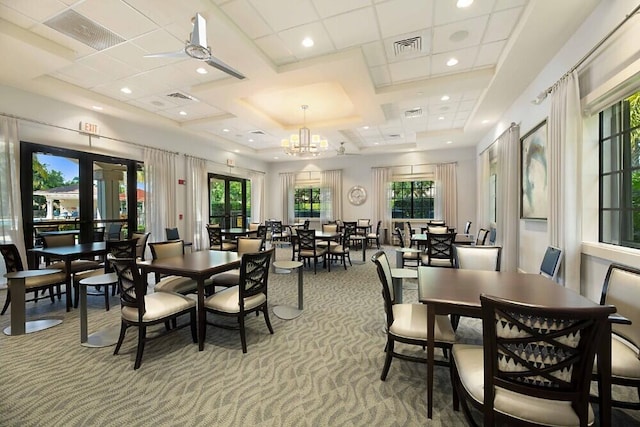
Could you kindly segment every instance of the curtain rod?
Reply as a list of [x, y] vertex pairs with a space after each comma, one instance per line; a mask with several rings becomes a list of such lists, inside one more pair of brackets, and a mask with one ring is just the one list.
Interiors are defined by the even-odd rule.
[[311, 171], [307, 170], [296, 171], [286, 172], [279, 172], [278, 175], [290, 174], [294, 174], [309, 173], [309, 174], [314, 173], [319, 173], [333, 171], [342, 171], [342, 169], [329, 169], [327, 170], [315, 170]]
[[484, 152], [488, 150], [501, 138], [508, 132], [519, 126], [519, 125], [514, 122], [512, 122], [509, 127], [502, 132], [491, 144], [479, 153], [480, 157]]
[[612, 36], [635, 15], [640, 11], [640, 5], [637, 5], [630, 14], [626, 15], [624, 19], [612, 30], [594, 46], [572, 67], [553, 84], [539, 94], [531, 103], [539, 104], [549, 95], [559, 82], [578, 68], [592, 55]]
[[[178, 155], [182, 155], [195, 158], [201, 158], [184, 153], [176, 152], [168, 150], [121, 139], [107, 136], [89, 134], [78, 129], [75, 129], [42, 121], [0, 112], [0, 116], [1, 116], [18, 120], [42, 125], [78, 133], [79, 134], [87, 135], [89, 138], [89, 145], [91, 148], [91, 138], [94, 137], [120, 142], [145, 149], [145, 148], [154, 149], [164, 152]], [[246, 168], [239, 167], [238, 169], [241, 169], [247, 171], [265, 174], [265, 172]], [[202, 160], [223, 166], [229, 166], [225, 164], [207, 159], [206, 158]]]
[[425, 166], [440, 165], [451, 164], [455, 164], [459, 163], [456, 161], [452, 161], [454, 162], [442, 162], [426, 163], [407, 165], [399, 165], [381, 166], [377, 166], [371, 167], [371, 169], [380, 168], [391, 168], [406, 167]]

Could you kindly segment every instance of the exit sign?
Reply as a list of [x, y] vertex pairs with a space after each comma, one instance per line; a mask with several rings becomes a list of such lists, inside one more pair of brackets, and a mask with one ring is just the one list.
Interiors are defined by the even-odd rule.
[[91, 123], [87, 122], [83, 122], [81, 121], [79, 126], [79, 130], [84, 133], [95, 134], [97, 135], [99, 133], [99, 129], [98, 124]]

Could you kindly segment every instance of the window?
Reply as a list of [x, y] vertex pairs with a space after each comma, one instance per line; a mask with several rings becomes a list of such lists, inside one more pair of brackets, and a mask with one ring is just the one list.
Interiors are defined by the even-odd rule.
[[628, 247], [640, 248], [640, 91], [600, 112], [599, 118], [600, 172], [599, 170], [600, 204], [599, 233], [601, 242]]
[[250, 180], [219, 175], [209, 173], [209, 223], [218, 224], [224, 228], [242, 228], [248, 226], [247, 212], [250, 212], [250, 201], [251, 191]]
[[296, 218], [320, 218], [320, 187], [307, 187], [305, 188], [296, 188], [294, 195], [294, 214]]
[[406, 218], [417, 219], [434, 218], [434, 204], [435, 190], [433, 181], [401, 181], [392, 183], [392, 194], [391, 198], [392, 208], [392, 218]]

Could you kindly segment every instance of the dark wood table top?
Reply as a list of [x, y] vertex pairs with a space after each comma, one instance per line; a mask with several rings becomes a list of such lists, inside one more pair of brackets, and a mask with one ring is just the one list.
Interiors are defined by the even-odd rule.
[[236, 252], [211, 250], [204, 250], [184, 254], [183, 256], [179, 256], [145, 261], [139, 264], [143, 269], [150, 272], [155, 272], [193, 278], [194, 279], [207, 278], [214, 274], [236, 268], [240, 266], [241, 257]]
[[98, 255], [106, 253], [106, 242], [102, 241], [100, 242], [96, 242], [84, 243], [66, 246], [43, 248], [33, 248], [28, 250], [34, 254], [53, 256], [64, 258], [72, 258], [77, 256], [92, 255]]
[[[455, 237], [454, 243], [463, 244], [469, 244], [475, 242], [475, 237], [465, 234], [458, 233]], [[411, 235], [411, 240], [418, 242], [427, 242], [427, 233], [418, 233]]]

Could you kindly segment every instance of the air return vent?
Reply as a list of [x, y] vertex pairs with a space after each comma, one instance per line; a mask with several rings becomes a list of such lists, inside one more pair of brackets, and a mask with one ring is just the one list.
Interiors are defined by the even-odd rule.
[[422, 36], [416, 36], [405, 39], [396, 41], [393, 43], [393, 47], [395, 56], [399, 56], [408, 54], [417, 53], [421, 52], [422, 48]]
[[256, 135], [266, 135], [264, 134], [266, 133], [261, 130], [253, 130], [248, 133], [250, 133]]
[[70, 9], [44, 22], [44, 24], [55, 30], [72, 38], [99, 51], [117, 45], [126, 41], [116, 34], [71, 9]]
[[411, 110], [406, 110], [404, 114], [405, 116], [405, 118], [417, 118], [422, 116], [423, 115], [423, 111], [419, 106], [418, 108], [410, 109]]
[[172, 93], [166, 95], [166, 96], [174, 98], [186, 100], [190, 100], [194, 101], [196, 100], [192, 97], [186, 94], [179, 92], [174, 92]]

